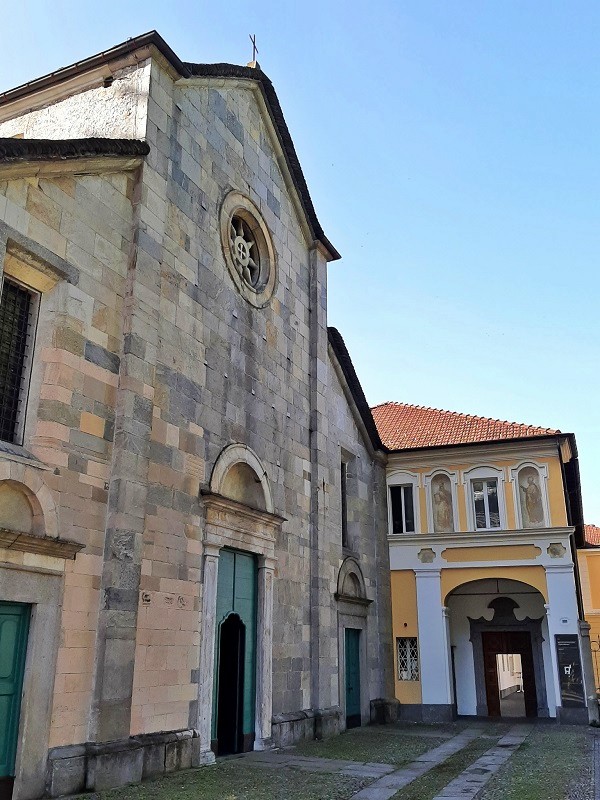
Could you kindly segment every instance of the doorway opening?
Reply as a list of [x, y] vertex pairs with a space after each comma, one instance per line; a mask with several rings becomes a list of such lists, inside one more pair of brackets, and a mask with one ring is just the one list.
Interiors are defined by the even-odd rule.
[[360, 661], [360, 629], [345, 628], [345, 663], [346, 685], [346, 728], [352, 728], [361, 726]]
[[13, 790], [21, 701], [30, 614], [30, 605], [0, 602], [0, 800], [10, 800]]
[[238, 614], [230, 614], [220, 627], [217, 721], [218, 756], [243, 752], [243, 708], [244, 686], [245, 630], [245, 626]]
[[537, 717], [537, 696], [531, 639], [531, 634], [527, 631], [509, 631], [482, 632], [482, 637], [486, 695], [488, 716], [497, 717]]
[[496, 655], [498, 679], [500, 711], [502, 717], [522, 717], [526, 715], [522, 676], [522, 668], [521, 657], [519, 653], [513, 653], [507, 654], [503, 653]]

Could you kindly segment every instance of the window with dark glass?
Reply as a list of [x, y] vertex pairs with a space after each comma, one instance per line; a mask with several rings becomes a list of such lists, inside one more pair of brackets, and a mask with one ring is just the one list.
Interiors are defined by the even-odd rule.
[[390, 486], [390, 496], [392, 515], [392, 533], [410, 533], [415, 531], [415, 519], [413, 499], [413, 485]]
[[0, 302], [0, 440], [15, 442], [17, 438], [20, 419], [26, 397], [25, 377], [27, 359], [31, 345], [33, 296], [30, 291], [5, 277]]
[[341, 506], [342, 536], [342, 546], [347, 547], [348, 545], [348, 529], [347, 506], [347, 465], [343, 460], [341, 463]]
[[498, 496], [498, 484], [497, 479], [488, 478], [486, 479], [472, 481], [472, 495], [474, 508], [475, 528], [482, 529], [500, 528], [500, 518]]

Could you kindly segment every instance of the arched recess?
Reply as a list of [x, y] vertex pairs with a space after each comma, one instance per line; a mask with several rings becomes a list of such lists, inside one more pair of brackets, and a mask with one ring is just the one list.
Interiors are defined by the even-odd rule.
[[[486, 660], [484, 640], [491, 635], [503, 643], [496, 652], [521, 654], [523, 659], [526, 702], [531, 701], [527, 716], [549, 717], [548, 687], [551, 683], [551, 659], [545, 600], [538, 588], [526, 582], [505, 577], [470, 580], [457, 586], [447, 595], [445, 600], [449, 622], [450, 640], [453, 657], [454, 682], [458, 712], [483, 716], [493, 713], [488, 705], [489, 697], [487, 690], [490, 670]], [[529, 665], [525, 670], [525, 659]]]
[[256, 453], [244, 444], [233, 444], [225, 447], [217, 459], [211, 475], [210, 484], [210, 491], [215, 494], [220, 495], [249, 506], [273, 514], [274, 508], [271, 490], [266, 471]]
[[442, 571], [441, 582], [442, 596], [444, 600], [444, 605], [447, 606], [449, 598], [453, 592], [469, 584], [474, 584], [478, 581], [488, 580], [517, 582], [527, 586], [533, 590], [537, 590], [542, 596], [545, 602], [548, 602], [548, 591], [544, 566], [528, 565], [526, 566], [504, 567], [500, 568], [492, 566], [488, 568], [474, 567], [461, 567]]
[[[0, 463], [0, 489], [4, 488], [5, 499], [10, 498], [16, 512], [24, 513], [23, 519], [22, 532], [54, 538], [58, 538], [59, 534], [58, 516], [56, 506], [51, 492], [39, 475], [39, 471], [23, 464], [6, 460]], [[15, 530], [19, 529], [5, 524], [0, 521], [0, 527], [11, 527]], [[27, 506], [31, 514], [29, 518]]]
[[366, 590], [364, 578], [358, 562], [353, 557], [347, 557], [341, 565], [338, 575], [336, 598], [337, 600], [363, 601], [370, 602], [366, 595]]

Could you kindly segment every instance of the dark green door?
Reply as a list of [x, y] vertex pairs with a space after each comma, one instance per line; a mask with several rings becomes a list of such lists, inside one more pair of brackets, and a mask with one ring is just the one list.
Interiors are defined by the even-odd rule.
[[346, 683], [346, 727], [351, 728], [356, 727], [361, 725], [360, 669], [360, 630], [347, 628], [345, 631], [345, 661]]
[[6, 603], [0, 602], [0, 781], [3, 785], [0, 789], [6, 790], [6, 784], [11, 782], [14, 775], [19, 723], [19, 719], [29, 620], [29, 605]]
[[257, 569], [256, 558], [252, 554], [224, 549], [220, 553], [219, 560], [217, 594], [217, 618], [215, 650], [215, 677], [213, 689], [213, 708], [212, 729], [213, 749], [220, 755], [252, 750], [254, 742], [255, 716], [255, 699], [257, 596]]

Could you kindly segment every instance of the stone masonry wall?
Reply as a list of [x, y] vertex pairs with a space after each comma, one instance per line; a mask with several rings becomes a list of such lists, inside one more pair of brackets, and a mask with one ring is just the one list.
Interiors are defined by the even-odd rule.
[[[114, 427], [117, 377], [122, 340], [121, 325], [123, 295], [131, 237], [133, 176], [124, 174], [23, 179], [0, 183], [0, 216], [14, 229], [67, 260], [80, 272], [76, 285], [62, 281], [42, 292], [24, 445], [53, 469], [38, 472], [41, 480], [49, 489], [57, 507], [60, 536], [86, 544], [76, 560], [38, 564], [43, 557], [30, 557], [24, 562], [55, 569], [64, 562], [65, 578], [61, 635], [56, 672], [50, 746], [86, 741], [92, 685], [107, 495], [105, 484], [109, 477]], [[28, 283], [17, 258], [7, 258], [6, 270]], [[9, 551], [0, 551], [0, 560], [9, 562], [16, 557]]]

